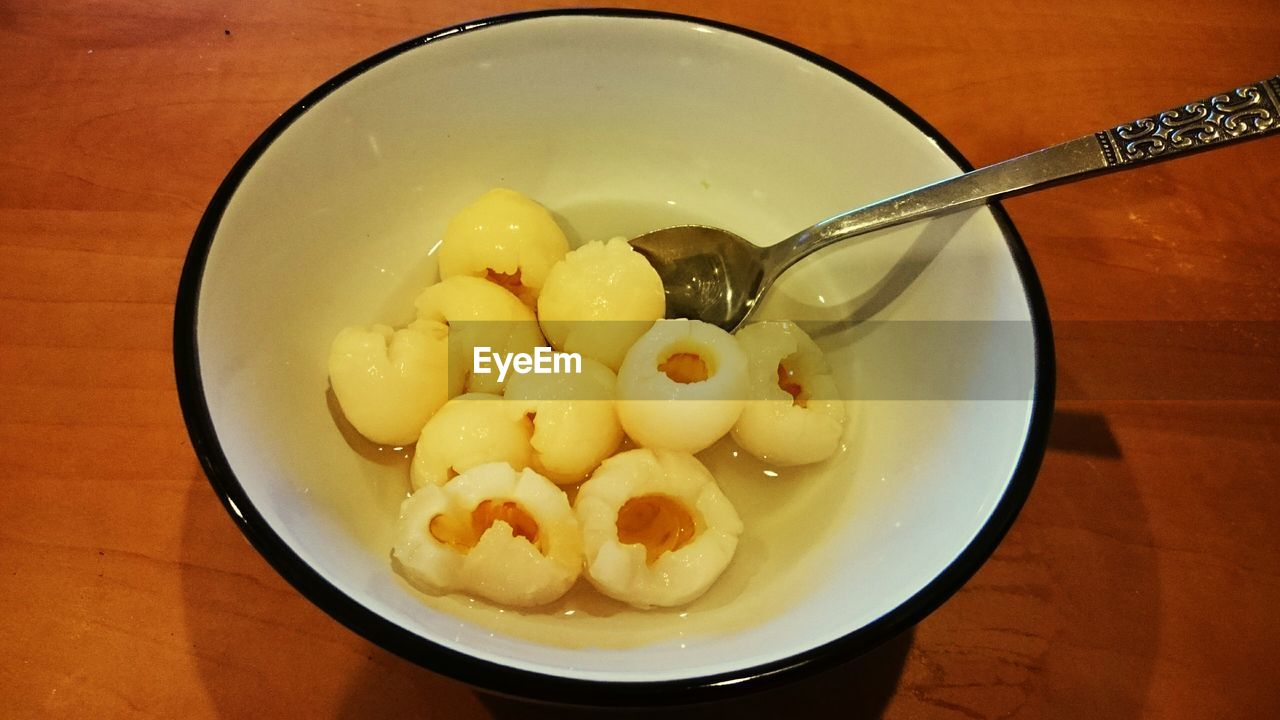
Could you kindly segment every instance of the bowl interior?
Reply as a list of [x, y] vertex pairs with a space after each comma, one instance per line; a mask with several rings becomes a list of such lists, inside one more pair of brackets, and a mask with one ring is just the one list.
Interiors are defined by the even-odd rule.
[[404, 51], [352, 78], [307, 109], [266, 147], [231, 196], [213, 237], [197, 298], [199, 377], [220, 448], [249, 502], [301, 559], [335, 588], [412, 634], [503, 666], [585, 680], [650, 681], [737, 672], [824, 646], [892, 612], [952, 566], [989, 521], [1023, 454], [1032, 411], [1036, 345], [1025, 289], [1002, 228], [987, 208], [896, 229], [810, 259], [787, 277], [771, 298], [766, 314], [806, 321], [830, 359], [854, 413], [843, 452], [826, 464], [774, 478], [736, 456], [730, 440], [704, 454], [733, 501], [752, 510], [740, 555], [712, 594], [691, 608], [636, 617], [616, 608], [549, 620], [562, 636], [581, 628], [604, 646], [572, 648], [539, 641], [543, 617], [511, 612], [495, 620], [462, 603], [446, 613], [411, 590], [389, 570], [390, 527], [407, 486], [401, 454], [353, 450], [327, 400], [326, 356], [333, 336], [343, 325], [410, 321], [413, 296], [434, 278], [433, 247], [451, 213], [493, 186], [515, 187], [555, 211], [575, 243], [693, 221], [720, 226], [767, 245], [835, 212], [955, 173], [958, 166], [922, 131], [888, 105], [844, 78], [783, 49], [725, 29], [670, 19], [575, 15], [530, 18], [447, 35]]

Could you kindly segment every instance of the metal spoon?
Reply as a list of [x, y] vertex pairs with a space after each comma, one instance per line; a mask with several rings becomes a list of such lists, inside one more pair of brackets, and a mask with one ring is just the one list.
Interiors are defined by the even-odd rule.
[[1164, 159], [1236, 141], [1256, 138], [1280, 131], [1280, 79], [1280, 75], [1198, 101], [915, 189], [826, 219], [771, 247], [759, 247], [728, 231], [708, 226], [676, 226], [649, 232], [630, 241], [654, 265], [665, 285], [668, 317], [698, 318], [733, 332], [758, 306], [760, 300], [782, 273], [799, 260], [830, 245], [872, 231], [975, 205], [984, 201]]

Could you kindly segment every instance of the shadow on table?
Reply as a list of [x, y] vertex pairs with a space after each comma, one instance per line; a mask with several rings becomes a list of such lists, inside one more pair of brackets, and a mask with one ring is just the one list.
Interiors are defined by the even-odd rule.
[[[651, 718], [666, 720], [735, 719], [830, 716], [855, 720], [880, 718], [896, 691], [913, 640], [913, 630], [908, 630], [867, 655], [816, 675], [800, 679], [785, 685], [727, 700], [685, 707], [623, 710], [613, 709], [610, 713], [638, 719]], [[573, 720], [600, 717], [600, 709], [568, 708], [530, 703], [481, 693], [476, 695], [497, 720]]]
[[1057, 408], [1054, 413], [1048, 447], [1052, 450], [1081, 454], [1110, 459], [1118, 459], [1122, 457], [1121, 450], [1104, 415], [1093, 412], [1087, 412]]
[[1033, 492], [1009, 535], [988, 564], [968, 585], [978, 597], [1004, 605], [1005, 611], [987, 611], [1009, 638], [1010, 677], [1026, 683], [1027, 693], [1055, 718], [1099, 717], [1144, 718], [1160, 641], [1164, 604], [1159, 549], [1143, 492], [1158, 491], [1159, 484], [1182, 482], [1186, 478], [1135, 476], [1106, 413], [1099, 408], [1058, 409], [1053, 417], [1047, 453]]

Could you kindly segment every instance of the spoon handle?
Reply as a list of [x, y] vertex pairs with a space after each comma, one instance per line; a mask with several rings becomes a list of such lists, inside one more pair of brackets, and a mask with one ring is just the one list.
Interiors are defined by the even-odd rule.
[[765, 250], [775, 276], [801, 258], [824, 247], [861, 234], [1011, 195], [1100, 173], [1121, 170], [1241, 140], [1257, 138], [1280, 131], [1280, 75], [1175, 108], [959, 175], [829, 218]]

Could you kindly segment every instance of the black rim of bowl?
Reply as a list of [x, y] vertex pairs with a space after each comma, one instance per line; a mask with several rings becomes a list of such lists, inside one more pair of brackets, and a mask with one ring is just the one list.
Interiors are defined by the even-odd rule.
[[919, 622], [957, 591], [986, 561], [1011, 526], [1032, 487], [1046, 448], [1055, 387], [1054, 351], [1047, 304], [1027, 250], [1007, 214], [997, 202], [988, 205], [1002, 231], [1024, 287], [1034, 335], [1036, 375], [1031, 418], [1018, 462], [1003, 496], [975, 538], [938, 576], [898, 607], [868, 625], [821, 646], [776, 661], [721, 674], [660, 681], [614, 682], [573, 679], [502, 666], [438, 645], [379, 616], [333, 586], [327, 579], [301, 559], [262, 518], [232, 471], [220, 445], [205, 400], [200, 370], [196, 327], [199, 295], [205, 262], [223, 214], [243, 178], [271, 143], [310, 107], [353, 78], [407, 51], [457, 34], [525, 20], [561, 16], [591, 16], [663, 20], [707, 26], [766, 43], [831, 72], [878, 99], [915, 126], [965, 172], [973, 166], [933, 127], [893, 96], [861, 76], [820, 55], [762, 33], [721, 22], [671, 13], [609, 9], [571, 9], [510, 14], [459, 24], [400, 43], [347, 68], [293, 105], [266, 129], [240, 157], [216, 191], [197, 228], [182, 271], [175, 307], [174, 362], [180, 403], [193, 447], [216, 493], [236, 524], [254, 547], [297, 590], [339, 622], [382, 647], [424, 667], [486, 691], [533, 700], [582, 705], [659, 705], [701, 702], [763, 688], [828, 668], [866, 653]]

